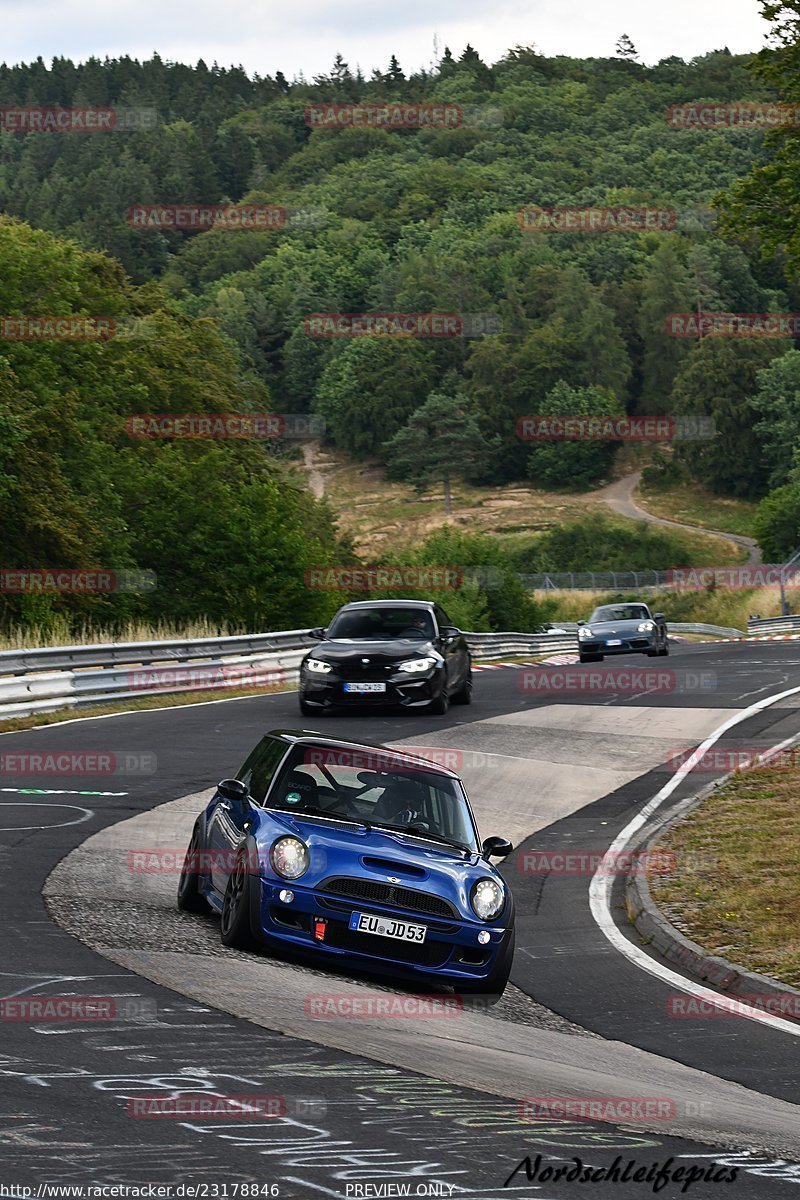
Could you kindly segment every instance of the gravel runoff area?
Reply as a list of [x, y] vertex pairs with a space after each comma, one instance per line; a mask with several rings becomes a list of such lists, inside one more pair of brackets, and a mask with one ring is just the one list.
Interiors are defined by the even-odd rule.
[[[99, 953], [128, 949], [160, 951], [166, 947], [204, 957], [241, 956], [241, 952], [224, 946], [220, 941], [218, 919], [210, 914], [208, 918], [180, 912], [177, 908], [110, 900], [99, 906], [95, 898], [83, 900], [74, 896], [61, 896], [50, 891], [46, 896], [47, 908], [54, 920], [67, 932]], [[582, 1037], [596, 1038], [600, 1036], [576, 1025], [539, 1004], [510, 983], [501, 1000], [481, 1014], [489, 1018]], [[366, 976], [343, 975], [273, 958], [271, 964], [287, 971], [300, 972], [311, 977], [367, 982]], [[368, 982], [372, 990], [394, 991], [392, 986], [370, 978]]]

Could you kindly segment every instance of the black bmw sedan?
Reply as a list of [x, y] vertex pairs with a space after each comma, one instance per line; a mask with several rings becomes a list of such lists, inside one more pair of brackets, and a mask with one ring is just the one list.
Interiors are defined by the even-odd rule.
[[415, 600], [380, 600], [349, 603], [339, 610], [327, 630], [319, 629], [310, 631], [321, 643], [306, 655], [300, 664], [299, 707], [304, 716], [325, 709], [388, 705], [420, 710], [443, 715], [451, 702], [470, 704], [472, 688], [471, 660], [466, 638], [437, 603]]

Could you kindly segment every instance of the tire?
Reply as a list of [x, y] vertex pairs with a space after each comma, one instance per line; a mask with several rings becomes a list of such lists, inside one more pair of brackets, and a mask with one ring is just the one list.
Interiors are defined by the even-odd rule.
[[[209, 914], [209, 906], [199, 889], [199, 873], [195, 870], [187, 870], [187, 862], [185, 862], [179, 880], [177, 895], [177, 906], [180, 911], [202, 914]], [[200, 829], [201, 824], [199, 819], [195, 823], [187, 853], [188, 866], [192, 866], [192, 858], [198, 856], [202, 849]]]
[[432, 715], [446, 715], [449, 709], [450, 699], [445, 685], [443, 686], [442, 691], [438, 697], [428, 705], [427, 712]]
[[580, 663], [584, 664], [596, 661], [598, 656], [591, 654], [586, 654], [579, 652], [579, 659]]
[[466, 998], [468, 1003], [469, 997], [481, 997], [491, 1005], [495, 1003], [501, 999], [508, 982], [513, 964], [515, 944], [515, 935], [512, 929], [510, 937], [494, 970], [485, 981], [456, 989], [457, 993]]
[[245, 851], [240, 851], [233, 869], [229, 877], [223, 903], [220, 931], [222, 943], [227, 946], [243, 950], [254, 950], [259, 946], [251, 925], [250, 907], [252, 878], [247, 869], [247, 855]]
[[302, 716], [312, 716], [315, 710], [304, 700], [300, 697], [299, 702], [299, 710]]
[[669, 656], [669, 645], [667, 641], [665, 641], [664, 645], [659, 651], [659, 656]]
[[471, 665], [468, 668], [467, 676], [459, 691], [452, 696], [452, 703], [467, 705], [471, 704], [473, 684]]
[[646, 657], [650, 658], [662, 655], [659, 649], [650, 650], [646, 651]]

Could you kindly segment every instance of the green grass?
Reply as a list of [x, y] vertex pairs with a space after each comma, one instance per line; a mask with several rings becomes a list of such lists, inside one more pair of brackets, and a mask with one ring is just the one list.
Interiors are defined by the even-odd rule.
[[711, 953], [795, 987], [800, 987], [800, 908], [797, 881], [800, 876], [800, 769], [775, 766], [739, 773], [727, 785], [712, 794], [660, 840], [657, 848], [675, 854], [676, 870], [670, 875], [653, 874], [649, 881], [654, 900], [681, 931]]
[[695, 483], [683, 482], [665, 488], [642, 484], [634, 494], [634, 499], [647, 511], [657, 516], [682, 523], [750, 537], [754, 536], [753, 523], [758, 504], [744, 500], [717, 496]]

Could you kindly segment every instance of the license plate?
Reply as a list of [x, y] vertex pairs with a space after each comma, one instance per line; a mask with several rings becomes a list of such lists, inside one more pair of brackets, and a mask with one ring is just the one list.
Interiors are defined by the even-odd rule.
[[605, 642], [607, 646], [621, 646], [622, 642], [621, 639], [609, 639]]
[[386, 693], [386, 684], [382, 682], [369, 682], [365, 683], [344, 683], [344, 693], [355, 694], [361, 694], [382, 693]]
[[412, 942], [420, 943], [424, 942], [427, 930], [426, 926], [366, 913], [353, 912], [350, 919], [349, 926], [350, 930]]

